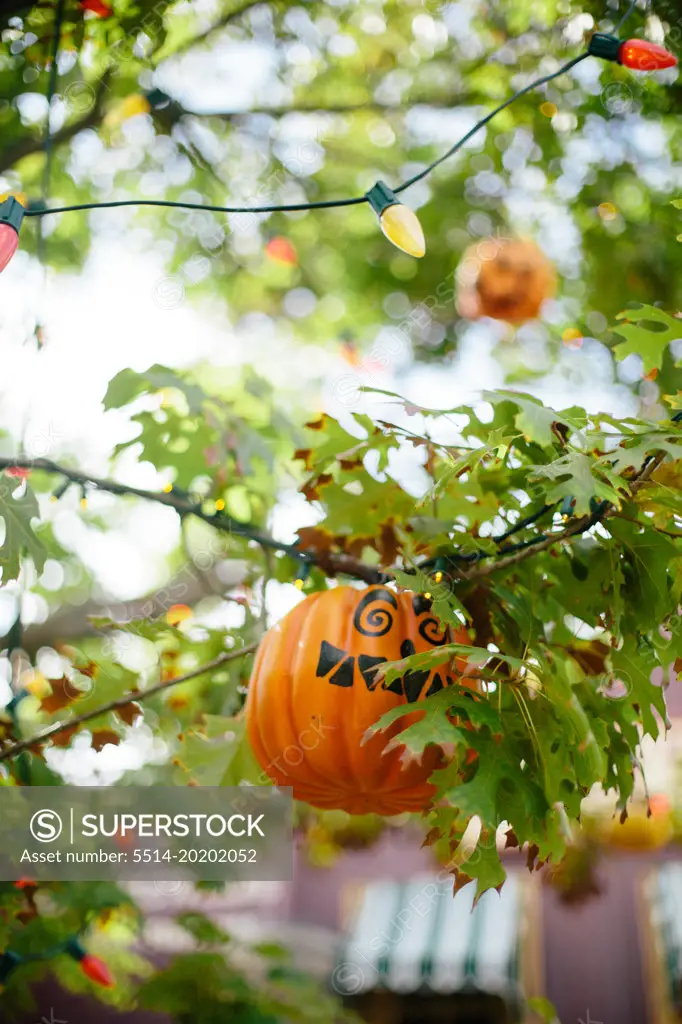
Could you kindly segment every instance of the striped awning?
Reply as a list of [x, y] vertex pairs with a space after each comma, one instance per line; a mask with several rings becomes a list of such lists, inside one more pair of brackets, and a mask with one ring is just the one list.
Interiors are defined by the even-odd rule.
[[519, 936], [522, 914], [523, 884], [513, 874], [508, 877], [500, 893], [488, 890], [473, 908], [474, 885], [467, 885], [454, 896], [451, 875], [442, 880], [429, 875], [418, 875], [403, 884], [390, 881], [373, 882], [363, 888], [351, 926], [340, 950], [333, 980], [335, 989], [348, 997], [382, 987], [396, 993], [429, 992], [434, 994], [481, 993], [498, 996], [509, 1002], [516, 1002], [520, 994], [519, 973]]

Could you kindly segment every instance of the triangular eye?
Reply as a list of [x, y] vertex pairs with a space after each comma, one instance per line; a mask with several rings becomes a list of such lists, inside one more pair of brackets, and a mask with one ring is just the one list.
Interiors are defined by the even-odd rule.
[[346, 687], [352, 686], [354, 673], [355, 657], [349, 657], [347, 652], [332, 645], [326, 641], [322, 640], [316, 673], [317, 678], [326, 676], [334, 669], [336, 669], [330, 677], [329, 682], [335, 685]]
[[[436, 673], [425, 695], [427, 697], [443, 689], [443, 682], [441, 678], [440, 674]], [[448, 678], [448, 684], [451, 684], [453, 681]]]
[[403, 685], [403, 678], [398, 676], [391, 684], [383, 687], [388, 691], [393, 692], [401, 696], [405, 695], [404, 694]]
[[429, 669], [425, 670], [417, 670], [407, 673], [404, 677], [404, 690], [405, 696], [408, 702], [413, 702], [419, 699], [423, 687], [429, 676]]
[[358, 656], [358, 666], [369, 691], [375, 689], [378, 684], [379, 679], [376, 679], [375, 671], [378, 665], [385, 663], [387, 659], [383, 657], [379, 657], [364, 655]]
[[316, 677], [322, 677], [328, 675], [331, 670], [347, 657], [347, 652], [337, 648], [326, 641], [322, 640], [321, 645], [319, 659], [316, 671]]
[[351, 687], [353, 682], [355, 657], [351, 657], [344, 661], [330, 678], [329, 682], [336, 685], [344, 687]]

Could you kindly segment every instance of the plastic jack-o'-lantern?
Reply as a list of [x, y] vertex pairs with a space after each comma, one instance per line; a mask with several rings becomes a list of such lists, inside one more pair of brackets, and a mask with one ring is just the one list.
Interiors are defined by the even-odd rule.
[[473, 245], [466, 250], [457, 272], [457, 308], [460, 315], [472, 320], [485, 316], [515, 324], [519, 324], [538, 316], [544, 300], [554, 295], [556, 288], [556, 276], [553, 266], [533, 241], [509, 239], [505, 240], [487, 239]]
[[[374, 813], [389, 815], [424, 809], [435, 791], [427, 779], [434, 769], [444, 763], [441, 749], [428, 746], [421, 761], [405, 761], [400, 744], [386, 752], [386, 745], [417, 717], [406, 714], [385, 731], [362, 743], [364, 734], [385, 712], [397, 705], [415, 702], [443, 688], [465, 672], [466, 658], [428, 670], [411, 671], [388, 685], [375, 677], [379, 665], [433, 649], [448, 642], [471, 643], [465, 629], [444, 633], [430, 611], [431, 602], [422, 596], [375, 586], [362, 590], [343, 586], [308, 596], [265, 635], [257, 654], [245, 708], [248, 736], [256, 758], [266, 774], [278, 785], [292, 787], [295, 798], [317, 807], [343, 809], [352, 814]], [[475, 687], [474, 680], [459, 681]]]

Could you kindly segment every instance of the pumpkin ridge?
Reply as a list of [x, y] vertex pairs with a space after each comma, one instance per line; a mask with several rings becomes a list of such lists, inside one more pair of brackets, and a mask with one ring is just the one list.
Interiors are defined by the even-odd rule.
[[[297, 663], [300, 651], [305, 649], [299, 643], [311, 609], [305, 615], [303, 602], [290, 611], [289, 628], [271, 635], [280, 639], [276, 650], [269, 648], [270, 656], [276, 663], [278, 672], [283, 675], [285, 685], [281, 687], [281, 701], [274, 713], [286, 718], [286, 730], [269, 729], [276, 721], [269, 709], [257, 705], [258, 717], [263, 721], [262, 736], [269, 767], [280, 763], [285, 752], [291, 747], [297, 748], [302, 730], [297, 729], [293, 713], [294, 691]], [[279, 784], [295, 786], [299, 783], [318, 785], [324, 790], [328, 785], [328, 778], [318, 774], [304, 758], [296, 766], [284, 762], [284, 767], [279, 770], [280, 777], [285, 780]], [[267, 698], [267, 693], [262, 696], [260, 705], [264, 705]], [[303, 610], [294, 615], [298, 607]], [[319, 595], [315, 594], [310, 597], [317, 599]]]
[[[331, 601], [342, 607], [324, 611], [319, 606], [319, 601], [313, 603], [307, 615], [301, 619], [301, 629], [297, 637], [294, 657], [286, 662], [291, 665], [291, 684], [287, 689], [289, 703], [292, 709], [297, 705], [305, 709], [310, 701], [309, 688], [317, 685], [329, 687], [329, 680], [310, 679], [311, 656], [317, 649], [320, 633], [328, 628], [329, 620], [343, 614], [343, 607], [347, 599], [346, 588], [337, 588], [331, 591], [321, 592], [312, 596], [319, 598], [324, 594], [325, 601]], [[300, 782], [328, 791], [330, 787], [343, 789], [338, 780], [338, 762], [325, 770], [324, 764], [320, 766], [318, 756], [307, 760], [307, 770], [297, 775]], [[323, 697], [331, 698], [331, 693], [320, 689], [320, 704], [316, 706], [317, 715], [324, 731], [324, 724], [329, 718]], [[349, 757], [345, 757], [341, 777], [350, 780], [357, 786], [358, 782], [354, 775]], [[299, 738], [308, 726], [293, 711], [293, 731]], [[335, 724], [334, 729], [340, 743], [345, 746], [345, 719]], [[310, 753], [326, 749], [328, 741], [324, 736]], [[336, 750], [337, 759], [341, 750]], [[332, 692], [337, 688], [332, 685]], [[350, 785], [348, 791], [352, 792]]]
[[[362, 763], [359, 779], [356, 770], [354, 755], [359, 754], [361, 763], [363, 759], [363, 748], [350, 742], [347, 733], [348, 716], [341, 723], [340, 731], [343, 741], [343, 746], [348, 755], [350, 766], [349, 774], [355, 791], [363, 789], [362, 776]], [[342, 606], [347, 606], [348, 613], [345, 617], [344, 650], [350, 651], [354, 648], [353, 639], [353, 631], [355, 627], [355, 619], [357, 612], [356, 606], [357, 591], [351, 590], [343, 595]], [[357, 699], [351, 699], [352, 736], [357, 736], [358, 729], [357, 724], [358, 709], [359, 703]]]
[[[295, 745], [301, 744], [303, 732], [310, 726], [304, 724], [300, 729], [293, 706], [301, 695], [298, 691], [300, 687], [310, 684], [306, 680], [305, 653], [310, 647], [310, 631], [315, 632], [316, 621], [319, 610], [316, 606], [323, 592], [319, 592], [309, 596], [318, 599], [311, 602], [308, 597], [307, 614], [301, 613], [299, 629], [293, 640], [293, 657], [287, 657], [285, 663], [289, 667], [288, 672], [289, 684], [286, 688], [286, 699], [289, 721]], [[289, 772], [292, 778], [307, 785], [318, 786], [324, 791], [328, 789], [331, 781], [328, 773], [320, 772], [308, 759], [304, 759], [294, 767], [296, 774]], [[312, 715], [310, 719], [319, 718], [324, 729], [324, 722], [321, 715]], [[303, 609], [307, 606], [305, 601], [296, 607]]]
[[[400, 762], [400, 751], [390, 751], [385, 755], [383, 751], [392, 737], [393, 729], [376, 738], [381, 742], [381, 749], [377, 751], [378, 743], [368, 742], [362, 747], [366, 777], [371, 779], [371, 788], [384, 792], [387, 788], [393, 789], [394, 778], [399, 777], [402, 771], [402, 766]], [[400, 630], [400, 635], [404, 635], [410, 623], [409, 615], [405, 615], [405, 595], [401, 593], [396, 595], [397, 601], [396, 616], [398, 620], [396, 624]], [[376, 718], [377, 722], [381, 715]]]

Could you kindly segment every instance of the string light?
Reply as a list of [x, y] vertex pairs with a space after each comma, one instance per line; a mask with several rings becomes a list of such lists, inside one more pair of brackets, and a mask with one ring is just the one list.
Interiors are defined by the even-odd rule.
[[113, 988], [115, 984], [113, 976], [108, 966], [102, 959], [87, 952], [80, 942], [78, 936], [73, 936], [63, 942], [40, 953], [23, 955], [7, 948], [0, 956], [0, 985], [5, 982], [9, 975], [21, 964], [47, 960], [66, 953], [78, 961], [82, 971], [90, 980], [103, 987]]
[[444, 577], [444, 570], [446, 567], [446, 560], [442, 557], [437, 557], [434, 568], [434, 580], [436, 584], [440, 584]]
[[[413, 176], [392, 189], [380, 180], [365, 195], [341, 199], [301, 203], [238, 207], [164, 200], [135, 199], [73, 205], [49, 208], [43, 203], [32, 203], [23, 213], [31, 216], [130, 206], [151, 206], [186, 209], [226, 214], [292, 212], [346, 207], [368, 203], [378, 216], [381, 228], [388, 239], [401, 250], [418, 258], [425, 254], [424, 234], [416, 215], [397, 198], [398, 194], [425, 178], [436, 168], [459, 150], [500, 112], [531, 91], [560, 77], [589, 56], [615, 61], [633, 69], [646, 71], [675, 66], [677, 59], [664, 48], [645, 40], [633, 39], [622, 41], [614, 35], [594, 33], [586, 51], [567, 61], [556, 70], [527, 84], [483, 117], [442, 155]], [[120, 123], [129, 117], [168, 105], [173, 100], [160, 90], [153, 90], [129, 96], [104, 119], [109, 123]], [[3, 252], [3, 233], [7, 254], [4, 266], [16, 250], [16, 239], [2, 230], [8, 222], [0, 220], [0, 260]], [[616, 27], [617, 32], [634, 11], [636, 4], [632, 3]], [[99, 0], [86, 0], [97, 4]]]
[[309, 577], [310, 573], [310, 565], [309, 561], [305, 559], [300, 559], [296, 577], [293, 582], [295, 587], [301, 592], [304, 588], [305, 584]]
[[677, 58], [663, 47], [645, 40], [635, 38], [624, 41], [613, 35], [599, 33], [595, 33], [590, 40], [588, 51], [591, 55], [616, 62], [630, 69], [640, 71], [660, 70], [677, 65]]
[[99, 958], [87, 952], [75, 937], [66, 942], [65, 951], [79, 962], [81, 970], [90, 980], [103, 987], [110, 988], [114, 987], [114, 979], [106, 963]]
[[8, 265], [18, 247], [19, 231], [25, 212], [23, 205], [15, 197], [9, 196], [0, 205], [0, 273]]
[[107, 18], [111, 16], [113, 12], [112, 8], [101, 0], [81, 0], [80, 5], [83, 10], [88, 11], [100, 18]]
[[385, 236], [398, 248], [414, 257], [423, 257], [425, 253], [425, 241], [420, 222], [414, 212], [400, 202], [395, 193], [385, 183], [378, 181], [366, 195], [367, 201], [378, 217], [381, 228]]
[[13, 970], [22, 962], [22, 957], [11, 950], [6, 950], [0, 958], [0, 984], [4, 982], [11, 972]]
[[[568, 61], [554, 72], [537, 79], [521, 89], [482, 118], [444, 154], [421, 171], [392, 190], [380, 181], [363, 196], [334, 200], [304, 203], [242, 207], [231, 207], [209, 204], [139, 199], [79, 204], [49, 209], [42, 205], [33, 204], [25, 212], [27, 216], [40, 216], [50, 213], [61, 213], [128, 206], [152, 206], [200, 210], [221, 213], [257, 213], [292, 212], [343, 207], [368, 203], [377, 215], [383, 232], [389, 240], [404, 252], [417, 257], [424, 256], [425, 244], [422, 228], [415, 214], [397, 198], [398, 194], [424, 178], [445, 160], [461, 149], [466, 142], [502, 110], [530, 91], [559, 77], [590, 55], [619, 62], [641, 71], [673, 66], [676, 62], [675, 57], [662, 48], [642, 40], [629, 40], [624, 43], [614, 36], [597, 33], [592, 37], [587, 51]], [[136, 94], [125, 99], [107, 119], [118, 123], [136, 114], [145, 113], [171, 100], [156, 89], [147, 94]]]

